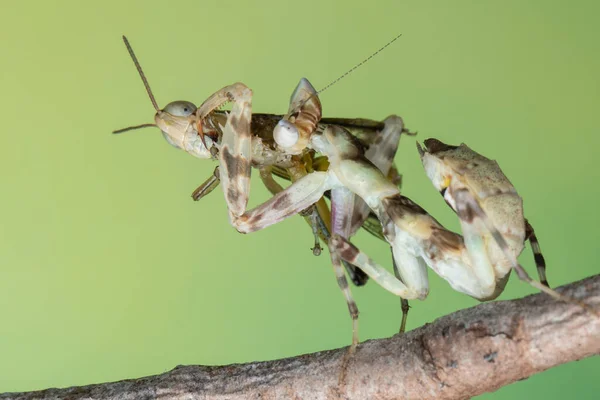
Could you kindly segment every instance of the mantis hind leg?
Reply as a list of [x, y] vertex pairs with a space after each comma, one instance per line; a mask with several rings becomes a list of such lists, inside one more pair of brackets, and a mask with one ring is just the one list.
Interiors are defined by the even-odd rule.
[[351, 290], [349, 286], [341, 263], [341, 259], [337, 253], [333, 241], [330, 239], [329, 247], [332, 263], [337, 282], [345, 298], [352, 321], [352, 347], [355, 347], [359, 343], [358, 328], [358, 320], [359, 310], [352, 296]]
[[531, 245], [534, 258], [540, 281], [544, 285], [549, 287], [546, 275], [546, 264], [545, 259], [541, 251], [540, 246], [533, 227], [531, 225], [527, 220], [525, 220], [526, 230], [526, 240], [529, 240]]
[[[385, 289], [390, 292], [398, 296], [408, 299], [424, 298], [427, 292], [427, 288], [421, 287], [409, 287], [373, 260], [351, 243], [339, 235], [332, 236], [330, 249], [335, 252], [343, 259], [357, 266], [367, 273], [371, 279], [372, 279]], [[400, 262], [406, 267], [410, 263], [410, 267], [423, 268], [416, 258], [411, 257]]]
[[453, 193], [454, 198], [457, 206], [457, 212], [464, 230], [465, 223], [475, 225], [479, 220], [481, 228], [478, 229], [482, 235], [487, 231], [499, 247], [521, 280], [556, 299], [572, 304], [578, 305], [596, 315], [600, 316], [600, 311], [595, 309], [589, 305], [575, 299], [563, 295], [559, 293], [540, 282], [533, 280], [525, 270], [518, 262], [515, 256], [510, 250], [508, 244], [501, 233], [497, 229], [476, 200], [467, 189], [459, 189]]
[[[403, 333], [406, 331], [406, 327], [408, 314], [410, 307], [407, 299], [400, 297], [401, 313], [402, 313], [400, 326], [399, 333]], [[397, 264], [393, 256], [393, 250], [390, 246], [390, 250], [392, 253], [392, 257], [394, 274], [397, 279], [401, 280], [400, 272]]]

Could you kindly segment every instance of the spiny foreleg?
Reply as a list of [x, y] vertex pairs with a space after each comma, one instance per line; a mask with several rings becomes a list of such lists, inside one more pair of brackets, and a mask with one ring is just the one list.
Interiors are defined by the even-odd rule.
[[232, 224], [240, 233], [248, 233], [260, 230], [277, 223], [310, 207], [320, 199], [325, 191], [331, 189], [332, 185], [328, 172], [314, 172], [304, 177], [277, 194], [267, 201], [237, 217], [232, 218]]
[[[252, 109], [251, 105], [252, 91], [242, 83], [236, 83], [218, 91], [208, 98], [196, 111], [197, 120], [201, 123], [211, 112], [225, 103], [231, 101], [233, 105], [224, 127], [222, 127], [223, 133], [219, 151], [220, 178], [231, 218], [242, 215], [246, 209], [248, 203], [251, 168], [251, 119]], [[201, 126], [198, 132], [202, 132]]]

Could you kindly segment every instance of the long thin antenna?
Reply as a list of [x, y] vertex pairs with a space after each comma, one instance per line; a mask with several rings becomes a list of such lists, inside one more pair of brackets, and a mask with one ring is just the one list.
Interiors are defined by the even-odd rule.
[[347, 76], [355, 70], [367, 62], [394, 42], [402, 36], [402, 34], [395, 37], [382, 47], [376, 51], [368, 57], [356, 65], [339, 77], [333, 81], [317, 92], [317, 94], [320, 94], [330, 87], [332, 86]]
[[[130, 55], [143, 82], [148, 94], [151, 101], [156, 111], [161, 111], [156, 101], [141, 67], [135, 54], [127, 38], [123, 34], [123, 40]], [[117, 132], [112, 132], [115, 133]]]
[[146, 124], [142, 124], [125, 128], [120, 129], [112, 131], [113, 134], [119, 134], [127, 131], [140, 129], [148, 127], [157, 127], [157, 124], [147, 123]]

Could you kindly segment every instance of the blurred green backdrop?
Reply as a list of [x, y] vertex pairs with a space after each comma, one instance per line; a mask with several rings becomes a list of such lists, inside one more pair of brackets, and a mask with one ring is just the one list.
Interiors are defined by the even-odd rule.
[[[297, 217], [253, 235], [241, 235], [228, 225], [223, 195], [218, 191], [196, 204], [188, 196], [213, 171], [214, 163], [193, 158], [170, 147], [155, 129], [114, 136], [112, 129], [152, 121], [153, 110], [120, 38], [128, 34], [160, 104], [183, 98], [198, 103], [226, 84], [241, 80], [254, 89], [254, 111], [285, 113], [289, 96], [300, 77], [306, 76], [320, 89], [399, 33], [404, 35], [390, 48], [322, 95], [325, 115], [381, 119], [392, 113], [400, 114], [421, 140], [432, 136], [451, 143], [463, 142], [499, 162], [524, 199], [527, 216], [534, 225], [548, 263], [550, 284], [559, 285], [597, 273], [598, 181], [598, 108], [600, 104], [599, 3], [595, 1], [493, 1], [267, 2], [179, 1], [170, 5], [158, 1], [46, 2], [3, 2], [0, 18], [0, 104], [3, 114], [0, 168], [2, 175], [0, 258], [0, 393], [118, 380], [160, 373], [180, 364], [222, 364], [281, 358], [350, 344], [351, 323], [326, 255], [312, 256], [310, 229]], [[561, 366], [482, 398], [598, 398], [600, 361], [596, 358]], [[450, 228], [459, 228], [455, 218], [425, 177], [412, 139], [404, 138], [396, 161], [405, 177], [404, 191]], [[394, 335], [399, 322], [399, 301], [376, 285], [353, 290], [361, 312], [361, 340]], [[412, 302], [409, 330], [461, 308], [477, 304], [431, 273], [431, 294], [425, 302]], [[389, 263], [388, 247], [363, 233], [355, 241], [378, 260]], [[501, 299], [520, 297], [533, 291], [513, 277]], [[253, 205], [268, 197], [255, 173], [251, 199]], [[527, 248], [521, 261], [534, 274], [532, 258]]]

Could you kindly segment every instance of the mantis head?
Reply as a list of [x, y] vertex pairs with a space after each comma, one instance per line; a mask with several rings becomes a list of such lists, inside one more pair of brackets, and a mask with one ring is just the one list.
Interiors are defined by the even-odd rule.
[[197, 108], [193, 103], [186, 101], [175, 101], [167, 104], [162, 110], [158, 105], [148, 83], [141, 67], [126, 37], [123, 35], [123, 40], [131, 56], [143, 82], [150, 99], [156, 111], [154, 119], [155, 123], [149, 123], [137, 125], [113, 131], [114, 135], [128, 131], [149, 127], [158, 127], [167, 141], [175, 147], [181, 149], [194, 156], [200, 158], [211, 158], [210, 148], [215, 144], [210, 136], [204, 136], [202, 130], [202, 124], [197, 118], [196, 114]]

